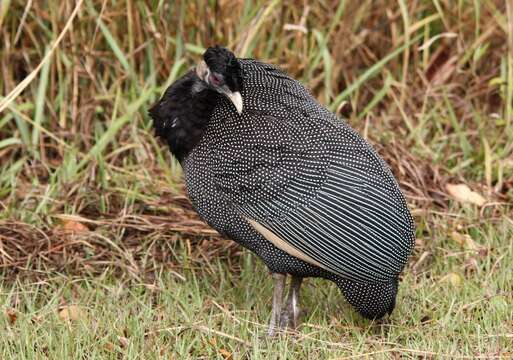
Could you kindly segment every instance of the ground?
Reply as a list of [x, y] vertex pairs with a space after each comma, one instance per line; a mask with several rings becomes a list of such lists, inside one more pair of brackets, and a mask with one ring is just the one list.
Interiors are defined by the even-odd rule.
[[[357, 2], [321, 1], [306, 5], [302, 2], [220, 0], [205, 6], [203, 1], [178, 2], [88, 0], [72, 2], [10, 1], [0, 4], [0, 89], [0, 266], [0, 358], [219, 358], [223, 359], [380, 358], [513, 358], [513, 247], [513, 7], [509, 1]], [[153, 135], [147, 109], [170, 83], [196, 63], [206, 46], [218, 43], [229, 47], [242, 57], [255, 57], [278, 65], [312, 89], [313, 94], [370, 140], [391, 167], [406, 196], [417, 227], [417, 246], [402, 276], [396, 311], [388, 318], [376, 323], [363, 319], [351, 309], [333, 283], [316, 279], [307, 279], [300, 298], [306, 311], [300, 328], [271, 339], [265, 337], [271, 306], [271, 279], [263, 263], [253, 255], [220, 236], [197, 218], [185, 197], [179, 165]]]

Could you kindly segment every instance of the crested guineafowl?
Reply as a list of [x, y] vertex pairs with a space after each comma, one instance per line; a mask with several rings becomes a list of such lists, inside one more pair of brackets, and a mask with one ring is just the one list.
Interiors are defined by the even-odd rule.
[[[398, 288], [398, 278], [415, 244], [414, 224], [403, 195], [389, 168], [372, 147], [354, 130], [319, 103], [304, 86], [274, 66], [251, 59], [239, 59], [226, 48], [213, 47], [206, 50], [200, 63], [168, 88], [160, 100], [150, 110], [157, 136], [164, 140], [183, 167], [188, 195], [199, 216], [220, 233], [247, 248], [260, 257], [272, 272], [275, 283], [269, 333], [273, 334], [280, 328], [297, 326], [299, 312], [298, 299], [302, 278], [321, 277], [335, 282], [351, 305], [365, 318], [378, 319], [393, 311]], [[287, 273], [292, 276], [288, 298], [283, 305], [284, 288]]]

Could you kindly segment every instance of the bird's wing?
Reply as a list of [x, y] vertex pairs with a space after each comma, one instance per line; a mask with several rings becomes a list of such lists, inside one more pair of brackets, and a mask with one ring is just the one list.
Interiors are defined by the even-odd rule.
[[330, 131], [341, 131], [335, 127], [314, 135], [308, 134], [310, 119], [305, 119], [304, 126], [299, 126], [286, 120], [263, 115], [246, 115], [243, 121], [238, 124], [226, 124], [226, 128], [219, 130], [223, 135], [214, 149], [212, 159], [217, 189], [253, 227], [278, 247], [290, 254], [346, 278], [363, 281], [386, 281], [396, 276], [402, 270], [413, 245], [413, 224], [404, 200], [390, 172], [370, 147], [362, 141], [354, 143], [351, 137], [359, 136], [346, 127], [348, 137], [330, 135]]
[[[216, 142], [212, 149], [211, 160], [217, 189], [252, 226], [275, 245], [290, 254], [346, 278], [359, 281], [388, 281], [402, 270], [414, 244], [413, 222], [403, 197], [394, 178], [387, 166], [369, 145], [352, 129], [318, 104], [301, 85], [272, 67], [262, 70], [263, 74], [252, 75], [252, 79], [245, 79], [244, 111], [241, 117], [216, 123]], [[213, 117], [223, 118], [222, 107]]]

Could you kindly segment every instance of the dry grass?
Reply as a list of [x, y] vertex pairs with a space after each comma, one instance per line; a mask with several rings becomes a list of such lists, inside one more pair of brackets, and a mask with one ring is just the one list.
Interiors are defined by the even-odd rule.
[[[454, 7], [439, 2], [393, 6], [377, 3], [339, 5], [327, 2], [314, 6], [290, 6], [274, 1], [262, 8], [239, 1], [220, 2], [218, 7], [203, 7], [198, 3], [162, 3], [158, 6], [130, 2], [115, 6], [107, 2], [20, 3], [6, 2], [2, 29], [4, 42], [1, 51], [2, 87], [5, 94], [11, 94], [28, 74], [35, 74], [35, 80], [11, 103], [0, 124], [2, 171], [0, 198], [3, 209], [3, 267], [31, 268], [27, 261], [37, 259], [36, 252], [76, 256], [76, 252], [63, 252], [67, 245], [57, 229], [63, 214], [81, 215], [94, 228], [105, 228], [106, 232], [125, 227], [131, 230], [126, 237], [128, 244], [135, 231], [147, 234], [148, 228], [165, 236], [172, 230], [191, 229], [188, 219], [196, 219], [191, 212], [174, 214], [183, 205], [163, 193], [177, 194], [177, 167], [152, 139], [146, 108], [159, 93], [158, 84], [167, 84], [196, 61], [205, 46], [220, 43], [237, 49], [241, 56], [252, 56], [279, 64], [310, 87], [321, 101], [349, 116], [349, 121], [382, 146], [380, 151], [395, 171], [419, 215], [434, 205], [448, 208], [444, 185], [448, 180], [480, 182], [495, 201], [509, 201], [513, 182], [510, 154], [512, 131], [504, 98], [508, 96], [507, 49], [507, 21], [502, 3], [480, 2], [478, 7], [464, 6]], [[41, 62], [49, 45], [62, 38], [46, 63]], [[154, 217], [151, 207], [167, 208]], [[50, 266], [55, 263], [54, 257], [41, 257]], [[65, 27], [75, 8], [78, 16]], [[58, 264], [74, 263], [62, 257]], [[393, 55], [386, 64], [379, 61]], [[123, 201], [132, 196], [131, 205]]]

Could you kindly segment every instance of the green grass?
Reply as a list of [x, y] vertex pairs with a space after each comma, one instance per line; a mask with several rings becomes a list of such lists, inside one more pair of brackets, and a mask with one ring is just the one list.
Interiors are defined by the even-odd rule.
[[[237, 358], [267, 359], [282, 358], [329, 358], [357, 356], [376, 358], [388, 358], [401, 355], [406, 358], [477, 357], [491, 358], [500, 355], [512, 354], [512, 282], [510, 265], [513, 260], [513, 248], [503, 240], [513, 236], [510, 222], [503, 220], [472, 231], [474, 241], [486, 251], [485, 255], [463, 250], [439, 230], [429, 247], [432, 254], [415, 272], [408, 271], [403, 279], [396, 309], [391, 318], [379, 325], [360, 318], [345, 302], [334, 284], [321, 280], [308, 280], [302, 291], [303, 304], [308, 310], [302, 325], [295, 334], [284, 334], [274, 339], [266, 339], [265, 334], [270, 312], [271, 282], [263, 264], [247, 252], [235, 257], [231, 266], [225, 261], [214, 258], [206, 265], [177, 242], [175, 247], [178, 266], [173, 273], [162, 269], [150, 283], [127, 277], [120, 278], [106, 272], [103, 276], [71, 278], [64, 274], [57, 274], [43, 281], [35, 283], [24, 282], [1, 286], [0, 303], [4, 309], [15, 308], [17, 320], [10, 325], [6, 316], [1, 319], [3, 331], [0, 341], [1, 358], [41, 358], [116, 358], [121, 354], [126, 358], [221, 358], [225, 350]], [[67, 320], [59, 317], [59, 310], [68, 305], [76, 305], [81, 309], [77, 319]], [[478, 259], [478, 266], [465, 272], [463, 268], [469, 257]], [[447, 280], [447, 273], [458, 274], [452, 281]]]
[[[366, 358], [513, 357], [513, 278], [511, 274], [513, 229], [513, 9], [498, 1], [330, 1], [311, 2], [307, 10], [300, 2], [262, 1], [211, 1], [114, 1], [87, 0], [76, 2], [0, 1], [0, 188], [0, 231], [1, 305], [0, 358], [228, 358]], [[348, 122], [376, 145], [399, 179], [416, 222], [418, 244], [403, 278], [396, 310], [386, 323], [370, 323], [353, 312], [332, 283], [309, 279], [301, 296], [308, 312], [299, 331], [268, 340], [264, 336], [270, 312], [271, 280], [260, 260], [217, 236], [197, 219], [184, 200], [180, 166], [153, 136], [147, 109], [169, 84], [195, 64], [206, 47], [216, 43], [231, 47], [238, 55], [258, 58], [279, 65], [313, 90], [313, 94], [331, 109], [347, 114]], [[446, 192], [446, 183], [466, 183], [488, 200], [484, 207], [455, 202]], [[78, 319], [67, 322], [58, 313], [69, 304], [81, 308]], [[61, 228], [79, 223], [88, 228], [72, 236]]]

